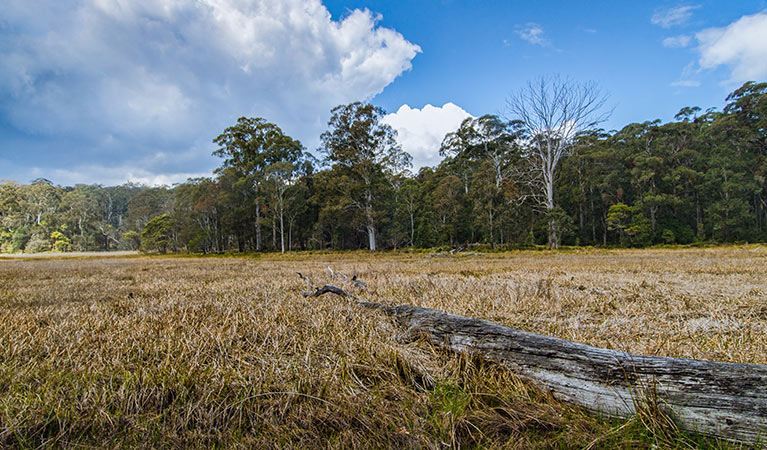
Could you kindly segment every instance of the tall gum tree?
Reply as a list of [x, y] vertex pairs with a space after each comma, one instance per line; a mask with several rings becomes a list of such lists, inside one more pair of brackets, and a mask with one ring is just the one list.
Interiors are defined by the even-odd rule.
[[256, 240], [255, 245], [257, 251], [261, 249], [262, 238], [260, 220], [261, 199], [260, 195], [261, 187], [265, 179], [267, 168], [273, 164], [283, 162], [294, 163], [300, 159], [303, 152], [303, 148], [300, 142], [283, 133], [278, 126], [259, 117], [253, 118], [240, 117], [236, 125], [226, 128], [223, 133], [212, 141], [220, 146], [212, 154], [225, 158], [223, 167], [232, 167], [240, 177], [251, 177], [255, 194], [255, 210], [256, 214], [255, 227]]
[[[494, 115], [484, 115], [478, 118], [472, 117], [465, 118], [456, 132], [448, 133], [443, 140], [440, 150], [441, 155], [451, 157], [460, 171], [465, 167], [464, 163], [469, 162], [473, 171], [473, 183], [476, 188], [474, 200], [482, 205], [483, 215], [487, 222], [491, 248], [495, 244], [494, 234], [496, 218], [504, 205], [504, 183], [510, 176], [514, 161], [518, 154], [519, 122], [506, 123]], [[468, 195], [469, 178], [465, 177], [465, 191]], [[464, 177], [468, 174], [463, 172]]]
[[330, 163], [344, 175], [348, 176], [349, 182], [346, 187], [345, 195], [349, 196], [350, 205], [362, 211], [370, 250], [376, 251], [376, 202], [382, 191], [386, 189], [389, 179], [411, 166], [411, 156], [402, 150], [396, 141], [396, 132], [389, 126], [381, 122], [384, 112], [381, 108], [359, 102], [355, 102], [345, 105], [340, 105], [331, 110], [332, 116], [328, 123], [329, 130], [322, 134], [320, 151], [324, 154], [326, 162]]
[[[601, 112], [608, 98], [594, 82], [580, 83], [555, 76], [545, 76], [529, 82], [526, 86], [507, 98], [505, 113], [508, 119], [517, 120], [526, 132], [531, 185], [540, 197], [548, 216], [554, 217], [556, 172], [561, 159], [568, 155], [577, 136], [594, 128], [609, 117], [610, 112]], [[558, 222], [551, 217], [548, 221], [548, 248], [558, 248], [561, 236]]]

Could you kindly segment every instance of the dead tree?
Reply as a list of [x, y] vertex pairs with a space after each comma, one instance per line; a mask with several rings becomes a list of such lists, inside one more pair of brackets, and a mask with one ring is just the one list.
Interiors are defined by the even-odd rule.
[[[600, 112], [608, 99], [594, 83], [578, 83], [557, 77], [541, 77], [507, 98], [505, 116], [521, 125], [527, 134], [526, 157], [527, 163], [523, 178], [532, 190], [531, 197], [536, 198], [548, 214], [556, 207], [554, 199], [556, 171], [561, 159], [570, 152], [574, 138], [579, 134], [592, 128], [607, 119], [609, 113]], [[559, 225], [554, 215], [550, 214], [548, 242], [550, 248], [557, 248], [561, 237]]]

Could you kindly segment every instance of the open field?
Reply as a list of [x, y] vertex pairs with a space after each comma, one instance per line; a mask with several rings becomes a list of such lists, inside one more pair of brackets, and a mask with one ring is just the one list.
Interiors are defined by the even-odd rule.
[[83, 258], [87, 257], [92, 258], [103, 258], [124, 257], [141, 255], [136, 251], [91, 251], [89, 252], [68, 252], [64, 253], [60, 252], [23, 253], [0, 254], [0, 260], [7, 259], [66, 259]]
[[[0, 261], [0, 447], [72, 446], [206, 447], [437, 448], [447, 447], [574, 448], [720, 447], [726, 444], [679, 435], [651, 425], [642, 417], [625, 423], [600, 420], [559, 402], [516, 379], [509, 371], [470, 357], [446, 354], [420, 342], [404, 344], [397, 339], [402, 332], [387, 317], [330, 296], [307, 300], [299, 294], [308, 287], [295, 273], [301, 270], [315, 285], [332, 281], [371, 301], [425, 306], [602, 347], [646, 354], [767, 364], [767, 249], [754, 246], [693, 250], [645, 250], [511, 253], [473, 257], [426, 258], [421, 254], [333, 254], [223, 258], [131, 258]], [[339, 279], [331, 280], [328, 265], [335, 271], [358, 276], [368, 284], [362, 290]]]

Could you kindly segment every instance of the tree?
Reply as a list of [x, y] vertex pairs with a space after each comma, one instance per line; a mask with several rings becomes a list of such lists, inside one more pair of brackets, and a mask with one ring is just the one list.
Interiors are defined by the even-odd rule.
[[411, 157], [399, 147], [395, 139], [396, 132], [389, 126], [380, 122], [384, 114], [382, 109], [369, 104], [355, 103], [337, 106], [331, 111], [332, 115], [328, 125], [330, 129], [321, 135], [322, 145], [321, 149], [327, 162], [334, 164], [340, 172], [349, 177], [345, 193], [351, 200], [350, 204], [362, 212], [370, 251], [376, 250], [376, 202], [384, 189], [388, 187], [387, 179], [401, 172], [411, 165]]
[[13, 246], [12, 241], [14, 231], [18, 225], [22, 222], [21, 194], [19, 185], [15, 181], [0, 180], [0, 252], [11, 251]]
[[67, 192], [62, 196], [59, 208], [61, 212], [61, 219], [68, 225], [67, 229], [77, 230], [78, 234], [72, 237], [77, 251], [86, 251], [94, 245], [94, 230], [100, 217], [99, 213], [102, 208], [101, 204], [103, 199], [100, 198], [102, 191], [99, 187], [86, 185], [76, 185], [75, 188]]
[[511, 124], [505, 123], [498, 117], [494, 115], [484, 115], [478, 118], [470, 117], [463, 120], [458, 130], [447, 134], [443, 140], [440, 150], [440, 154], [455, 157], [462, 157], [472, 161], [480, 161], [487, 160], [491, 164], [493, 180], [496, 187], [500, 189], [502, 181], [506, 176], [514, 155], [516, 134], [519, 124], [515, 122]]
[[271, 198], [272, 207], [276, 215], [279, 216], [280, 240], [281, 252], [285, 253], [286, 248], [285, 235], [285, 223], [286, 207], [290, 205], [296, 193], [292, 188], [297, 180], [298, 169], [296, 165], [291, 162], [284, 161], [271, 164], [266, 170], [266, 177]]
[[[556, 206], [554, 197], [557, 168], [562, 158], [568, 154], [576, 137], [593, 128], [608, 117], [608, 113], [599, 113], [607, 99], [595, 83], [579, 83], [556, 77], [543, 77], [528, 83], [526, 87], [508, 97], [506, 104], [506, 113], [511, 119], [519, 120], [527, 134], [531, 179], [545, 209], [550, 212]], [[549, 222], [548, 239], [549, 248], [558, 248], [560, 235], [559, 225], [554, 221]]]
[[157, 187], [147, 188], [145, 187], [134, 195], [127, 203], [125, 220], [129, 229], [137, 232], [141, 232], [149, 221], [154, 217], [164, 214], [170, 213], [172, 208], [171, 195], [167, 187]]
[[415, 239], [415, 215], [418, 209], [419, 203], [419, 198], [421, 194], [419, 182], [412, 178], [407, 178], [402, 184], [399, 192], [401, 201], [400, 207], [407, 215], [409, 222], [409, 246], [413, 247]]
[[173, 228], [174, 226], [172, 218], [166, 214], [152, 218], [146, 225], [141, 234], [141, 247], [143, 251], [157, 251], [161, 253], [165, 253], [170, 250], [173, 250]]
[[256, 250], [261, 250], [261, 231], [260, 214], [261, 204], [260, 189], [265, 176], [265, 171], [270, 165], [281, 162], [295, 163], [301, 157], [303, 148], [300, 142], [287, 135], [276, 125], [268, 122], [262, 118], [252, 118], [240, 117], [236, 125], [226, 128], [223, 133], [212, 141], [220, 146], [212, 154], [225, 158], [223, 166], [234, 168], [240, 177], [250, 177], [255, 191], [255, 208]]

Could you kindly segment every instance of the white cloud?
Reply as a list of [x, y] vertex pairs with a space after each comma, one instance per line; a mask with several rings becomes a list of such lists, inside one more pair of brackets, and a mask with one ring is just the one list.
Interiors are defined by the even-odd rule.
[[680, 80], [671, 83], [672, 88], [673, 87], [699, 87], [701, 83], [699, 81], [691, 80]]
[[680, 36], [668, 37], [662, 41], [663, 46], [671, 48], [682, 48], [687, 47], [690, 43], [692, 38], [688, 35], [678, 35]]
[[[75, 4], [53, 0], [5, 0], [0, 12], [0, 97], [0, 122], [8, 123], [21, 136], [31, 139], [39, 135], [52, 142], [67, 141], [67, 147], [39, 151], [27, 165], [41, 167], [55, 153], [56, 164], [112, 166], [121, 170], [131, 167], [142, 177], [182, 175], [208, 171], [220, 162], [210, 156], [212, 139], [241, 115], [260, 116], [278, 125], [312, 149], [326, 123], [331, 107], [352, 101], [370, 99], [408, 69], [420, 49], [394, 30], [377, 26], [380, 17], [367, 10], [351, 10], [343, 20], [333, 20], [320, 0], [84, 0]], [[172, 156], [193, 149], [197, 152], [182, 164], [151, 165], [152, 155], [164, 153]], [[98, 172], [91, 179], [99, 183]]]
[[731, 77], [729, 81], [734, 83], [752, 80], [759, 80], [767, 77], [767, 13], [762, 12], [754, 15], [745, 16], [725, 27], [719, 28], [711, 28], [703, 30], [695, 35], [699, 43], [698, 50], [700, 54], [699, 63], [700, 67], [706, 69], [715, 68], [723, 65], [731, 68]]
[[447, 103], [440, 107], [436, 107], [428, 104], [421, 109], [413, 108], [406, 104], [401, 106], [396, 113], [387, 114], [382, 120], [397, 131], [397, 139], [404, 150], [411, 154], [415, 171], [424, 166], [436, 166], [442, 159], [438, 153], [443, 139], [447, 133], [457, 130], [463, 120], [472, 115], [453, 103]]
[[550, 45], [550, 42], [544, 36], [544, 32], [543, 28], [539, 25], [535, 23], [529, 23], [524, 26], [519, 28], [515, 31], [522, 39], [535, 45], [546, 46]]
[[700, 8], [700, 5], [688, 5], [686, 6], [681, 6], [673, 8], [658, 10], [654, 13], [651, 19], [651, 23], [666, 28], [670, 28], [674, 26], [685, 24], [692, 16], [693, 10]]
[[156, 173], [146, 169], [129, 166], [122, 167], [93, 165], [82, 165], [67, 169], [46, 169], [34, 168], [35, 172], [39, 173], [41, 177], [47, 178], [55, 181], [55, 183], [64, 186], [69, 186], [77, 184], [93, 184], [91, 173], [99, 173], [99, 183], [106, 186], [123, 184], [129, 182], [151, 186], [165, 185], [171, 186], [177, 183], [181, 183], [191, 178], [209, 177], [211, 173], [205, 172], [191, 173], [187, 172], [165, 173]]

